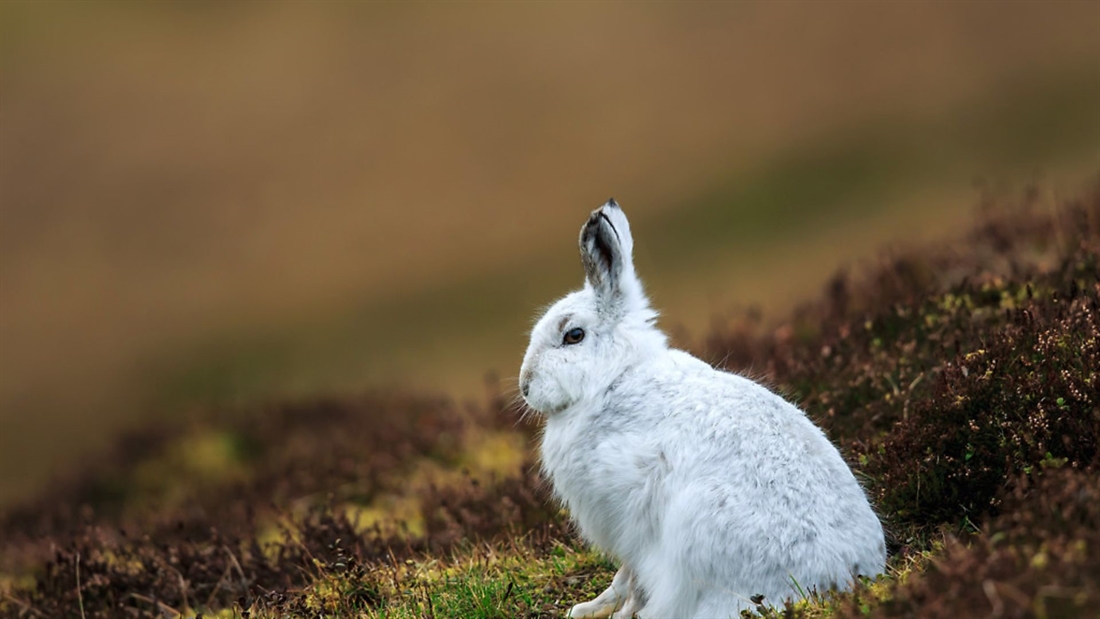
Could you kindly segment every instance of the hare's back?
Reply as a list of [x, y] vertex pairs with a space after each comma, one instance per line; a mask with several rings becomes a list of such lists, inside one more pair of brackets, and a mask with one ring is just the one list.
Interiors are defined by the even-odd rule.
[[777, 503], [796, 502], [795, 511], [810, 512], [843, 502], [871, 512], [864, 493], [837, 449], [821, 430], [798, 408], [762, 385], [741, 376], [716, 370], [684, 352], [673, 357], [674, 369], [656, 372], [644, 379], [651, 394], [657, 394], [651, 402], [652, 414], [660, 416], [662, 447], [685, 484], [708, 478], [731, 493], [762, 493]]
[[759, 383], [738, 375], [717, 370], [682, 351], [673, 351], [669, 359], [644, 370], [633, 380], [639, 392], [639, 400], [648, 400], [645, 406], [666, 425], [669, 439], [675, 436], [691, 453], [701, 457], [714, 457], [726, 462], [742, 457], [778, 463], [787, 461], [802, 462], [825, 460], [847, 467], [830, 441], [797, 407]]
[[704, 364], [678, 377], [675, 401], [678, 405], [668, 419], [676, 425], [678, 438], [672, 469], [682, 504], [693, 506], [686, 511], [708, 521], [692, 526], [727, 531], [737, 530], [754, 544], [765, 537], [775, 542], [772, 566], [787, 569], [799, 557], [816, 556], [816, 576], [855, 568], [866, 574], [878, 573], [885, 558], [882, 528], [853, 472], [830, 440], [801, 410], [760, 384], [740, 376], [713, 370]]

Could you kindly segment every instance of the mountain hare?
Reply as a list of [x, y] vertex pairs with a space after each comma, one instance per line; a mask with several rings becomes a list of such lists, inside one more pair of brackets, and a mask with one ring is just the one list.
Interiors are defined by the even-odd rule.
[[585, 539], [622, 564], [610, 587], [595, 599], [572, 607], [569, 617], [735, 617], [760, 603], [776, 605], [814, 590], [849, 587], [856, 576], [882, 573], [886, 556], [883, 528], [856, 479], [834, 445], [799, 409], [752, 380], [716, 369], [685, 352], [669, 348], [633, 267], [631, 234], [626, 216], [613, 199], [592, 213], [580, 232], [580, 253], [586, 277], [585, 286], [557, 301], [534, 326], [522, 366], [519, 386], [528, 405], [546, 418], [541, 447], [542, 468]]

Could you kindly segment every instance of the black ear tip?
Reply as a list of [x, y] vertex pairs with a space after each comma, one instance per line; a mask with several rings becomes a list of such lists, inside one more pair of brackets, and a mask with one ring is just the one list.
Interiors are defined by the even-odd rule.
[[618, 208], [619, 206], [613, 197], [612, 197], [607, 200], [607, 201], [605, 205], [614, 208]]

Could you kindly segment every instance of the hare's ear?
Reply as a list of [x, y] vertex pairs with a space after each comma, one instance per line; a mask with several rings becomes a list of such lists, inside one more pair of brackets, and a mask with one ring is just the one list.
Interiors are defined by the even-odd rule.
[[644, 295], [641, 283], [635, 273], [632, 255], [633, 242], [627, 218], [614, 199], [610, 199], [607, 203], [592, 212], [588, 220], [581, 229], [579, 243], [582, 262], [588, 283], [596, 293], [600, 314], [621, 315], [632, 310], [648, 307], [648, 302]]

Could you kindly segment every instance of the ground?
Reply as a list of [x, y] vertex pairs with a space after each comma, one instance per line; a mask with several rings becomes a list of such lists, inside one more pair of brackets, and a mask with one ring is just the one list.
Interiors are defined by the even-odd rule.
[[[489, 380], [484, 401], [464, 404], [429, 394], [378, 392], [355, 397], [199, 409], [185, 420], [142, 429], [118, 441], [109, 460], [98, 462], [3, 516], [0, 522], [0, 615], [18, 617], [108, 617], [131, 616], [556, 617], [605, 588], [617, 566], [579, 542], [536, 471], [537, 421], [522, 415], [508, 386]], [[890, 555], [888, 573], [847, 593], [808, 592], [808, 600], [759, 610], [771, 616], [1080, 617], [1100, 605], [1100, 191], [1053, 203], [1034, 190], [1016, 199], [984, 205], [965, 241], [888, 255], [856, 272], [838, 272], [820, 299], [774, 322], [747, 311], [682, 344], [712, 363], [759, 378], [802, 405], [843, 450], [887, 526]]]

